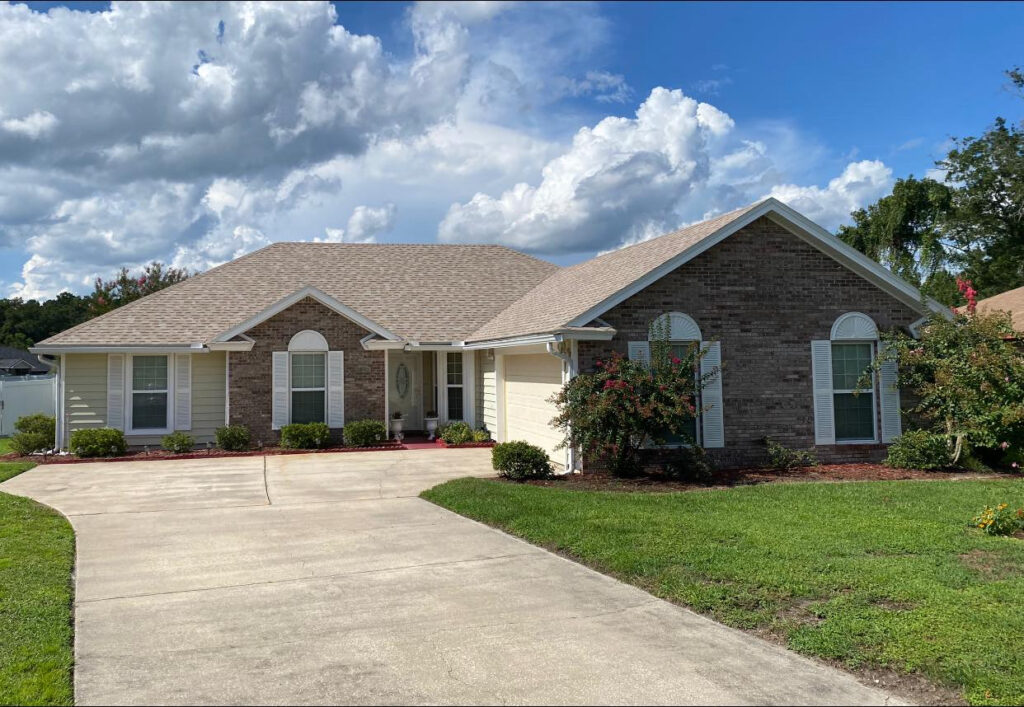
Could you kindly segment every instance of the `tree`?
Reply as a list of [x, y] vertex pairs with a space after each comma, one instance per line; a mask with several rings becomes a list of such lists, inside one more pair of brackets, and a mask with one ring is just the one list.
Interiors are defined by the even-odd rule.
[[918, 285], [926, 284], [933, 275], [942, 272], [949, 259], [948, 246], [945, 240], [944, 224], [952, 207], [952, 189], [946, 185], [929, 178], [918, 180], [911, 176], [906, 179], [897, 179], [891, 194], [865, 209], [858, 210], [852, 213], [854, 225], [840, 227], [838, 235], [841, 240], [881, 263], [903, 278]]
[[605, 460], [615, 475], [632, 476], [642, 469], [641, 451], [651, 442], [663, 442], [666, 435], [681, 435], [699, 413], [696, 404], [699, 392], [714, 371], [701, 377], [695, 374], [705, 352], [695, 345], [683, 356], [674, 356], [665, 332], [657, 331], [652, 335], [650, 364], [628, 359], [616, 353], [609, 359], [597, 362], [597, 370], [574, 377], [553, 399], [560, 412], [552, 424], [566, 435], [564, 443]]
[[154, 261], [144, 267], [142, 273], [136, 276], [123, 267], [114, 279], [105, 281], [100, 278], [96, 280], [93, 293], [90, 297], [89, 308], [91, 316], [96, 316], [107, 312], [187, 279], [191, 275], [186, 269], [166, 267], [160, 262]]

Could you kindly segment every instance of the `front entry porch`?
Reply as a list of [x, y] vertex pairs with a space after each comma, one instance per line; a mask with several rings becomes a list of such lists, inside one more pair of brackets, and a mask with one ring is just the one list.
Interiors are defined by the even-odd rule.
[[426, 429], [425, 418], [436, 417], [440, 424], [462, 420], [475, 427], [477, 423], [474, 401], [475, 353], [449, 350], [394, 350], [386, 350], [387, 414], [389, 421], [397, 412], [403, 417], [403, 434], [423, 434]]

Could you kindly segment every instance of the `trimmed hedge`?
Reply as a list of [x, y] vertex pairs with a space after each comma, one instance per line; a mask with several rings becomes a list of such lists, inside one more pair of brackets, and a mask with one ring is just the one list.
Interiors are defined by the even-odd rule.
[[38, 413], [21, 417], [16, 421], [14, 426], [17, 432], [10, 440], [11, 448], [19, 454], [26, 455], [53, 450], [55, 446], [55, 417]]
[[950, 448], [946, 437], [926, 430], [912, 430], [903, 433], [900, 437], [896, 438], [890, 446], [884, 464], [896, 468], [927, 470], [934, 470], [952, 467]]
[[71, 433], [69, 448], [72, 453], [82, 458], [99, 457], [110, 457], [123, 456], [127, 451], [127, 444], [123, 432], [117, 429], [106, 427], [100, 428], [77, 430]]
[[387, 440], [388, 432], [386, 425], [382, 421], [370, 419], [351, 421], [343, 427], [343, 436], [345, 445], [356, 447], [367, 447], [379, 445]]
[[326, 423], [319, 422], [311, 423], [295, 423], [283, 426], [281, 430], [280, 446], [289, 449], [315, 449], [324, 447], [329, 440], [330, 430]]
[[167, 435], [162, 438], [162, 448], [173, 453], [182, 454], [192, 451], [195, 446], [194, 438], [190, 435], [184, 432], [179, 431]]
[[546, 478], [551, 475], [551, 466], [546, 452], [542, 449], [523, 441], [513, 441], [496, 444], [492, 449], [492, 467], [503, 477], [514, 480], [537, 479]]
[[215, 432], [216, 442], [218, 447], [226, 451], [244, 451], [249, 449], [250, 445], [250, 431], [245, 425], [228, 425], [217, 428]]
[[468, 423], [461, 421], [456, 421], [443, 426], [438, 430], [438, 435], [447, 445], [455, 445], [468, 443], [474, 441], [474, 432]]

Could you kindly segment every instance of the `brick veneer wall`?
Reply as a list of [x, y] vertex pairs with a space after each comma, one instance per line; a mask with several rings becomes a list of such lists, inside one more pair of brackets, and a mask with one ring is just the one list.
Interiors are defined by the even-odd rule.
[[814, 446], [814, 436], [810, 341], [829, 338], [833, 322], [844, 312], [859, 311], [873, 318], [880, 330], [906, 327], [921, 315], [767, 218], [761, 218], [601, 316], [619, 332], [612, 342], [580, 342], [579, 347], [580, 371], [592, 370], [596, 360], [616, 351], [626, 354], [628, 340], [646, 340], [650, 323], [663, 312], [678, 311], [692, 316], [700, 327], [705, 340], [720, 340], [723, 365], [723, 383], [725, 448], [707, 451], [716, 463], [724, 467], [760, 464], [767, 458], [761, 438], [769, 436], [792, 448], [813, 449], [823, 462], [876, 461], [884, 457], [884, 445], [858, 445]]
[[232, 424], [243, 424], [249, 427], [253, 441], [276, 442], [280, 433], [272, 428], [272, 352], [286, 350], [293, 335], [305, 329], [317, 331], [325, 337], [331, 350], [344, 350], [345, 421], [369, 418], [384, 420], [385, 412], [384, 351], [364, 351], [359, 340], [370, 332], [311, 298], [306, 298], [245, 333], [256, 341], [250, 352], [230, 352], [229, 378], [230, 398], [230, 420]]

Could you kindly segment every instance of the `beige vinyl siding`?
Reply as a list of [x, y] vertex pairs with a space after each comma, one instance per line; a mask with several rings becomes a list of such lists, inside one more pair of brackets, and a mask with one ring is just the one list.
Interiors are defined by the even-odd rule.
[[107, 381], [107, 354], [66, 354], [64, 358], [64, 365], [61, 371], [64, 383], [64, 409], [68, 433], [81, 429], [106, 427]]
[[494, 435], [497, 433], [497, 406], [495, 360], [493, 350], [481, 350], [476, 353], [476, 426], [484, 427]]
[[[106, 427], [107, 373], [107, 354], [67, 354], [65, 358], [64, 376], [66, 417], [69, 433], [79, 429]], [[225, 351], [192, 355], [192, 428], [189, 432], [200, 446], [215, 441], [215, 429], [224, 425], [226, 388], [225, 367]], [[159, 447], [163, 435], [135, 435], [125, 433], [129, 445]]]

